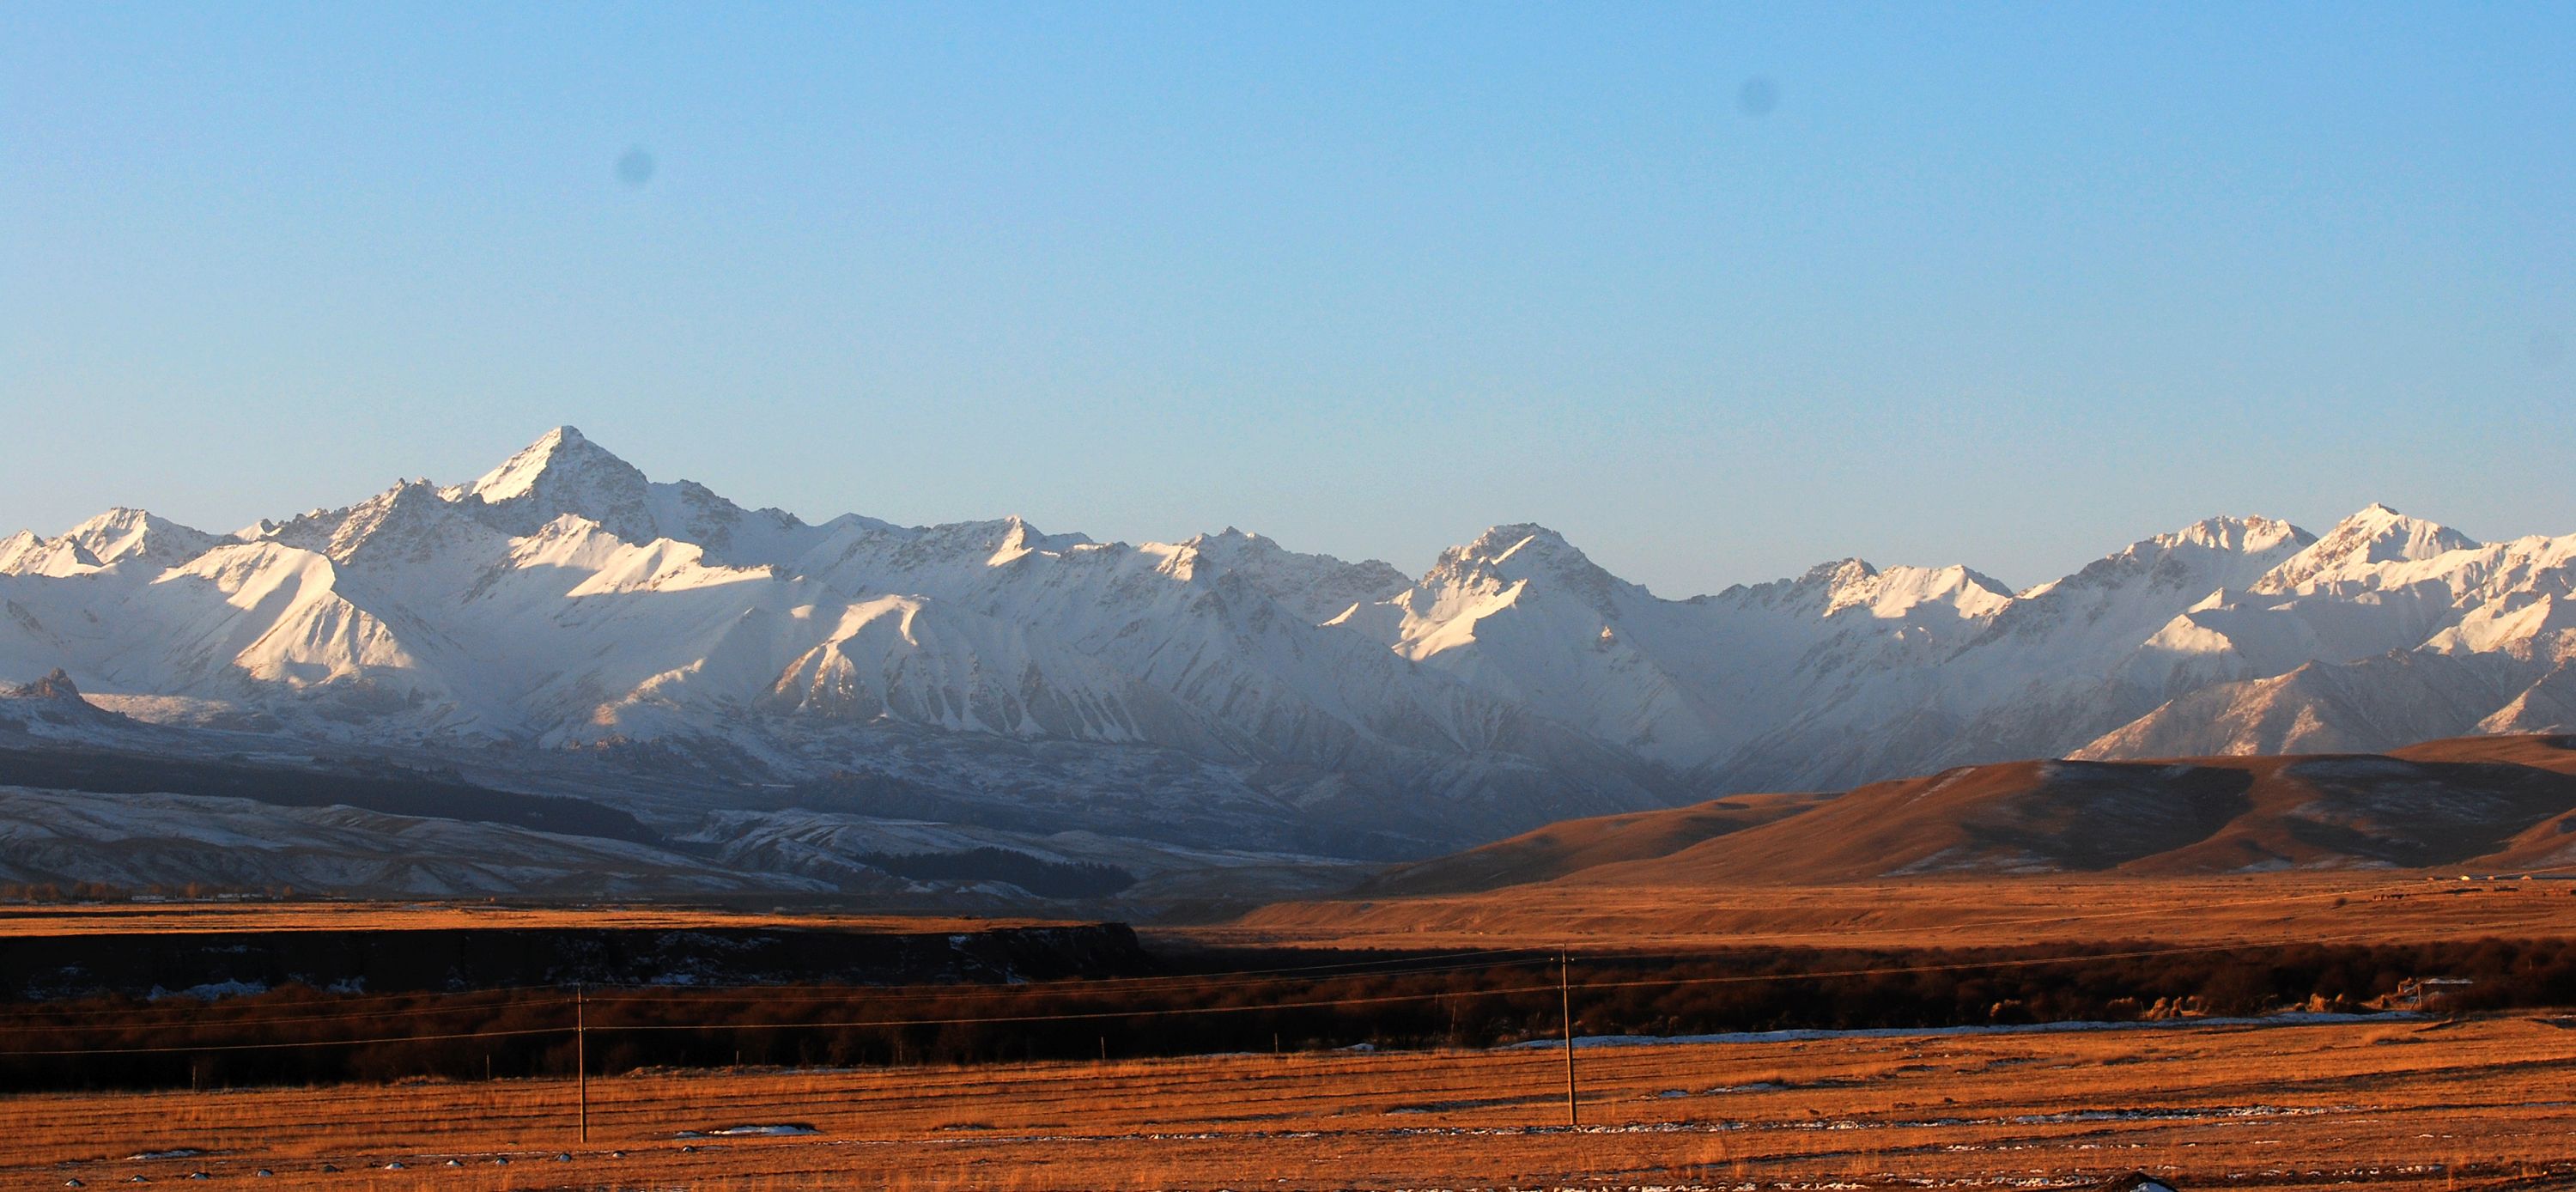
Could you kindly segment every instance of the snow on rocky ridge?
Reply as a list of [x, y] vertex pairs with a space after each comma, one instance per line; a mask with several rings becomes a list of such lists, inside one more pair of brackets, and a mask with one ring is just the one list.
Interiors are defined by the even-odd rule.
[[1128, 796], [1086, 784], [1092, 761], [1025, 770], [1028, 745], [1085, 750], [1105, 775], [1165, 754], [1196, 777], [1169, 797], [1243, 812], [1322, 852], [1344, 831], [1380, 831], [1427, 847], [1483, 839], [1548, 820], [1760, 788], [1815, 789], [2012, 757], [2382, 747], [2466, 731], [2564, 729], [2576, 692], [2564, 669], [2576, 623], [2576, 536], [2487, 544], [2375, 505], [2318, 537], [2270, 518], [2217, 518], [2123, 547], [2072, 575], [2017, 593], [1971, 569], [1824, 564], [1797, 578], [1672, 601], [1612, 575], [1544, 526], [1498, 525], [1410, 579], [1385, 564], [1302, 554], [1235, 528], [1173, 544], [1102, 543], [1005, 519], [907, 528], [853, 514], [815, 525], [778, 510], [746, 510], [693, 482], [659, 483], [566, 426], [465, 485], [407, 482], [363, 503], [213, 536], [135, 510], [114, 510], [61, 536], [0, 538], [0, 678], [27, 680], [58, 670], [112, 707], [218, 709], [290, 737], [425, 748], [680, 749], [780, 781], [877, 766], [1008, 805], [1109, 803]]

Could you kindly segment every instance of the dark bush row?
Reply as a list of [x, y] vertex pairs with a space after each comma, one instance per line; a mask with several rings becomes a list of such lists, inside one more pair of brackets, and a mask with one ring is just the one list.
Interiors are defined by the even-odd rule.
[[[1190, 976], [1162, 983], [1067, 981], [1005, 987], [591, 990], [584, 998], [591, 1068], [607, 1073], [644, 1066], [961, 1064], [1340, 1047], [1484, 1046], [1555, 1035], [1562, 1027], [1552, 958], [1444, 972], [1445, 964], [1357, 975], [1259, 977], [1227, 973], [1333, 959], [1260, 953], [1172, 958]], [[2275, 947], [2124, 956], [2145, 946], [2081, 950], [1751, 950], [1684, 956], [1578, 958], [1571, 971], [1576, 1029], [1583, 1033], [1679, 1034], [1796, 1028], [1914, 1027], [2139, 1017], [2160, 1003], [2215, 1014], [2248, 1014], [2296, 1006], [2356, 1009], [2423, 975], [2465, 979], [2432, 1008], [2446, 1012], [2576, 1005], [2576, 942], [2488, 941], [2412, 945]], [[291, 989], [210, 1003], [113, 999], [0, 1008], [0, 1089], [204, 1086], [570, 1073], [574, 1048], [571, 990], [355, 998]], [[396, 1038], [400, 1041], [225, 1051], [216, 1046]]]

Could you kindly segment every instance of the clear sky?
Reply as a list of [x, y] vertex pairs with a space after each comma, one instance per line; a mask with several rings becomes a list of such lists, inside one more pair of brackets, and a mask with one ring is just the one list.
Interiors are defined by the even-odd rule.
[[745, 503], [918, 522], [1021, 513], [1043, 527], [1139, 541], [1240, 524], [1300, 549], [1385, 558], [1412, 572], [1490, 523], [1539, 520], [1667, 596], [1794, 573], [1826, 557], [1973, 565], [2021, 585], [2214, 512], [2271, 512], [2317, 529], [2375, 499], [2485, 537], [2576, 530], [2576, 5], [2559, 4], [1437, 5], [46, 4], [0, 4], [0, 526], [55, 532], [109, 504], [141, 505], [211, 530], [365, 497], [405, 475], [462, 480], [565, 421], [662, 479], [693, 477]]

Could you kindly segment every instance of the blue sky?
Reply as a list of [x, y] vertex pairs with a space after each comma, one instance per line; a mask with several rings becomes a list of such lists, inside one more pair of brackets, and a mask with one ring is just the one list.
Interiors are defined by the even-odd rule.
[[[2318, 528], [2374, 499], [2489, 537], [2576, 531], [2576, 279], [2576, 7], [2495, 5], [965, 5], [55, 5], [0, 5], [0, 520], [51, 532], [119, 502], [215, 529], [365, 497], [404, 475], [466, 479], [556, 423], [573, 423], [659, 478], [693, 477], [745, 503], [918, 522], [1021, 513], [1044, 527], [1136, 541], [1240, 524], [1301, 548], [1421, 566], [1490, 523], [1540, 520], [1667, 596], [1790, 574], [1827, 557], [1976, 565], [2014, 583], [2038, 582], [2137, 537], [2221, 512], [2269, 512]], [[652, 161], [640, 185], [617, 169], [632, 148]]]

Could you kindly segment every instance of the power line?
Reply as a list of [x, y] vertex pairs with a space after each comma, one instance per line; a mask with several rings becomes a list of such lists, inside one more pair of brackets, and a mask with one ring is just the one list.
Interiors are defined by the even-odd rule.
[[[1569, 968], [1556, 983], [1256, 1002], [1224, 1006], [1164, 1006], [1010, 1015], [747, 1022], [603, 1024], [599, 1030], [637, 1032], [855, 1029], [1091, 1021], [1127, 1018], [1255, 1013], [1540, 994], [1555, 990], [1569, 1003], [1572, 988], [1595, 991], [1825, 980], [2064, 965], [2243, 950], [2256, 945], [2229, 941], [2037, 957], [1996, 957], [1942, 962], [1789, 972], [1740, 973], [1572, 982]], [[560, 1034], [586, 1029], [580, 1022], [566, 1026], [328, 1040], [103, 1048], [30, 1049], [0, 1052], [7, 1057], [180, 1053], [363, 1045]], [[171, 1029], [234, 1030], [313, 1022], [349, 1022], [520, 1009], [557, 1003], [541, 998], [485, 1004], [216, 1023], [145, 1023], [127, 1027], [29, 1026], [18, 1030], [146, 1030]], [[1002, 999], [1036, 993], [1057, 997], [1203, 993], [1202, 988], [1099, 989], [1086, 986], [1046, 985], [970, 991], [927, 987], [951, 996]], [[1348, 977], [1435, 975], [1521, 966], [1529, 961], [1501, 959], [1527, 950], [1511, 950], [1484, 964], [1352, 974]], [[729, 990], [705, 998], [611, 999], [636, 1004], [679, 1006], [761, 996], [767, 987]], [[857, 997], [902, 997], [885, 987], [799, 987], [833, 988]], [[2306, 941], [2324, 946], [2365, 945], [2372, 941]], [[1311, 971], [1348, 966], [1307, 966], [1282, 972]], [[1708, 958], [1675, 953], [1673, 959]]]
[[[314, 1000], [334, 1006], [344, 1006], [416, 999], [429, 996], [482, 997], [513, 993], [550, 991], [562, 988], [561, 984], [521, 984], [493, 986], [467, 991], [451, 992], [428, 990], [393, 993], [350, 995], [328, 994]], [[178, 1000], [179, 994], [167, 999], [153, 999], [143, 1006], [121, 1009], [47, 1011], [40, 1008], [25, 1008], [0, 1016], [0, 1020], [12, 1018], [62, 1017], [76, 1015], [109, 1016], [132, 1013], [144, 1009], [160, 1009], [166, 1006], [186, 1008], [190, 1003]], [[6, 943], [6, 937], [0, 937], [0, 943]], [[200, 1009], [209, 1003], [198, 1003]]]
[[429, 1007], [340, 1015], [336, 1014], [263, 1017], [245, 1016], [217, 1021], [163, 1021], [116, 1024], [73, 1024], [11, 1025], [0, 1029], [11, 1032], [140, 1031], [177, 1029], [218, 1030], [327, 1022], [360, 1022], [412, 1017], [448, 1016], [484, 1012], [502, 1011], [558, 1004], [555, 999], [529, 999], [512, 1002]]
[[[959, 989], [952, 986], [757, 986], [697, 991], [672, 990], [668, 997], [585, 998], [590, 1003], [678, 1007], [767, 998], [783, 991], [826, 991], [854, 998], [906, 1000], [1004, 1000], [1036, 994], [1072, 998], [1149, 994], [1182, 996], [1242, 987], [1280, 984], [1283, 978], [1231, 973], [1224, 979], [1149, 988], [1105, 988], [1092, 983]], [[347, 1014], [330, 1013], [273, 1017], [242, 1016], [218, 1021], [157, 1021], [102, 1023], [34, 1023], [1, 1027], [14, 1032], [121, 1032], [187, 1030], [212, 1032], [317, 1023], [361, 1022], [499, 1012], [560, 1004], [557, 999], [543, 997]], [[1409, 968], [1345, 974], [1345, 978], [1426, 976], [1490, 970], [1529, 962], [1497, 960], [1479, 964]], [[1353, 967], [1345, 964], [1272, 970], [1283, 973], [1316, 972]], [[108, 1017], [137, 1011], [64, 1011], [65, 1016]], [[810, 1025], [797, 1022], [742, 1024], [748, 1029], [779, 1029]], [[560, 987], [517, 987], [521, 991], [544, 991]], [[429, 997], [437, 994], [421, 993], [401, 997]], [[33, 1011], [21, 1018], [42, 1017]], [[1162, 1012], [1140, 1009], [1131, 1013]]]
[[[953, 985], [777, 985], [700, 991], [657, 984], [616, 985], [629, 996], [590, 999], [606, 1004], [673, 1005], [801, 992], [828, 992], [873, 999], [970, 1001], [1005, 999], [1039, 989], [1056, 996], [1108, 996], [1165, 992], [1187, 994], [1272, 984], [1289, 975], [1337, 973], [1350, 978], [1442, 975], [1534, 963], [1546, 959], [1547, 949], [1526, 947], [1480, 949], [1210, 974], [1171, 974], [1028, 986], [963, 988]], [[1893, 968], [1621, 982], [1586, 982], [1584, 988], [1633, 988], [1665, 983], [1700, 984], [1759, 979], [1798, 979], [2126, 958], [2255, 946], [2242, 940], [2040, 959], [1964, 961], [1925, 969]], [[216, 1023], [119, 1023], [123, 1029], [212, 1029], [334, 1021], [362, 1021], [455, 1014], [547, 1004], [545, 998], [353, 1014], [330, 1013]], [[2278, 893], [2195, 905], [2201, 910], [2324, 900], [2420, 889], [2427, 883], [2419, 879], [2296, 893]], [[2019, 917], [1950, 925], [1949, 930], [2106, 921], [2168, 913], [2164, 908], [2137, 907], [2111, 911]], [[124, 1019], [141, 1009], [26, 1010], [0, 1015], [0, 1022], [48, 1021], [0, 1029], [59, 1031], [90, 1029], [62, 1022], [67, 1018]], [[349, 996], [323, 1003], [332, 1009], [441, 996], [434, 991]], [[1838, 930], [1834, 939], [1892, 935], [1918, 937], [1943, 931], [1944, 927], [1892, 926]], [[1610, 954], [1622, 960], [1705, 960], [1706, 951], [1618, 951]], [[453, 996], [474, 997], [560, 990], [563, 986], [526, 984], [491, 988]], [[2516, 874], [2576, 871], [2573, 864], [2517, 869]], [[1423, 963], [1479, 957], [1475, 962], [1443, 965]]]
[[[1163, 985], [1211, 986], [1233, 984], [1257, 984], [1275, 976], [1384, 968], [1390, 975], [1409, 975], [1421, 972], [1462, 971], [1491, 964], [1458, 965], [1448, 969], [1394, 967], [1473, 957], [1489, 958], [1526, 957], [1521, 963], [1546, 958], [1547, 948], [1517, 948], [1481, 948], [1415, 956], [1405, 955], [1335, 963], [1265, 969], [1232, 970], [1209, 974], [1174, 974], [1067, 981], [1049, 988], [1074, 987], [1118, 992], [1131, 988], [1154, 988]], [[980, 991], [951, 984], [923, 985], [790, 984], [737, 987], [784, 992], [810, 991], [865, 992], [874, 995], [916, 997], [980, 997]], [[689, 987], [655, 983], [599, 986], [632, 991], [686, 993]], [[1351, 971], [1350, 976], [1365, 976], [1371, 973]], [[990, 988], [1025, 988], [1029, 986], [998, 986]]]
[[[1360, 996], [1220, 1006], [1149, 1008], [1049, 1014], [737, 1024], [652, 1024], [606, 1025], [592, 1029], [621, 1032], [655, 1032], [738, 1029], [817, 1029], [967, 1025], [983, 1023], [1018, 1024], [1139, 1017], [1186, 1016], [1411, 1003], [1456, 998], [1493, 997], [1559, 991], [1558, 982], [1478, 989]], [[1568, 982], [1573, 989], [1592, 990], [1774, 982], [1955, 971], [2001, 967], [2030, 967], [2239, 949], [2241, 944], [2180, 946], [2083, 955], [1791, 973], [1728, 974], [1693, 978], [1659, 978], [1619, 981]]]
[[[1076, 982], [960, 988], [955, 985], [768, 985], [702, 989], [640, 984], [609, 986], [634, 993], [660, 992], [667, 996], [590, 997], [595, 1004], [684, 1005], [724, 1000], [763, 998], [783, 993], [825, 992], [857, 997], [909, 1000], [1002, 1000], [1039, 990], [1058, 996], [1110, 996], [1128, 993], [1194, 993], [1279, 983], [1280, 975], [1341, 972], [1350, 977], [1435, 975], [1488, 969], [1521, 962], [1500, 959], [1525, 954], [1536, 957], [1536, 949], [1478, 949], [1411, 957], [1392, 957], [1319, 965]], [[91, 1026], [60, 1021], [68, 1018], [125, 1020], [156, 1011], [190, 1011], [196, 1007], [139, 1006], [125, 1009], [26, 1009], [0, 1018], [0, 1030], [33, 1031], [203, 1029], [446, 1015], [554, 1004], [554, 998], [540, 997], [349, 1014], [323, 1013], [286, 1017], [184, 1022], [120, 1022]], [[561, 992], [565, 985], [516, 985], [452, 994], [429, 991], [365, 995], [318, 1003], [333, 1008], [435, 997], [482, 998], [508, 994]], [[1421, 966], [1419, 962], [1472, 956], [1495, 957], [1485, 963]], [[258, 1006], [234, 1003], [245, 1014]]]
[[574, 1029], [569, 1026], [423, 1035], [409, 1035], [354, 1039], [267, 1042], [260, 1043], [80, 1049], [23, 1050], [0, 1052], [5, 1057], [74, 1056], [144, 1054], [166, 1054], [410, 1043], [525, 1036], [571, 1034]]
[[[680, 1005], [732, 997], [766, 997], [779, 992], [818, 992], [879, 1000], [950, 1001], [1009, 998], [1038, 990], [1061, 997], [1112, 996], [1135, 994], [1190, 994], [1280, 984], [1289, 978], [1264, 976], [1145, 987], [1112, 986], [1107, 983], [1083, 982], [972, 987], [934, 987], [926, 992], [904, 992], [905, 987], [857, 986], [746, 986], [696, 991], [672, 989], [667, 996], [592, 998], [593, 1004]], [[1545, 958], [1533, 955], [1526, 958], [1420, 968], [1392, 969], [1321, 976], [1317, 980], [1354, 980], [1382, 977], [1412, 977], [1483, 971], [1538, 963]]]

